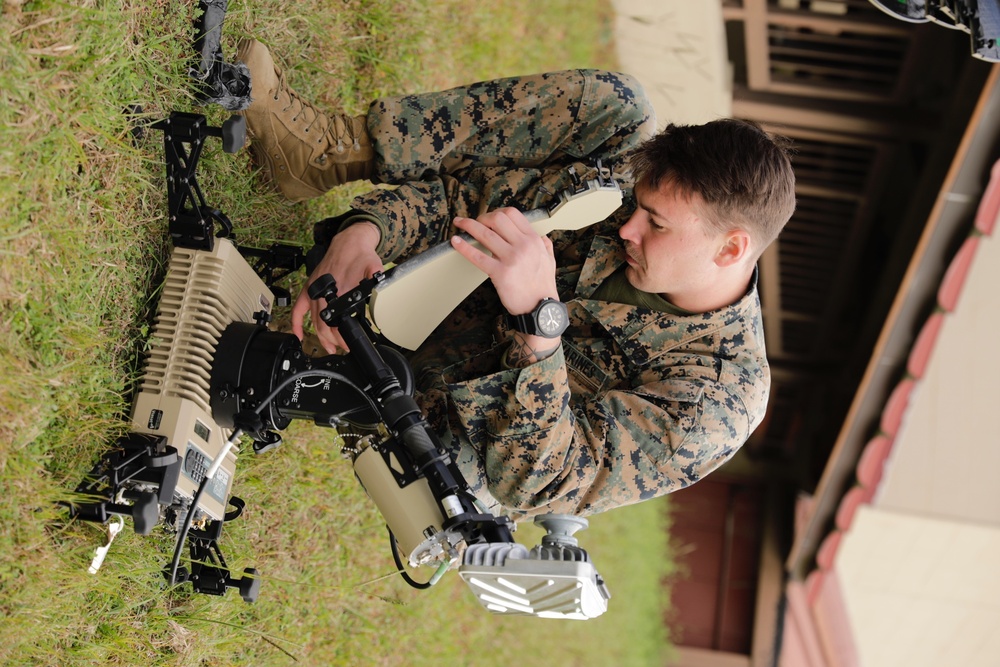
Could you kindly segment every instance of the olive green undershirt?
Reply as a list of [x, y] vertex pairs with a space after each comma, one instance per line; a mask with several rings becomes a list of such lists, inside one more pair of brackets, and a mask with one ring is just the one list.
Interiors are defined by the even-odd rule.
[[645, 292], [634, 287], [628, 280], [625, 274], [626, 267], [622, 266], [602, 283], [593, 294], [592, 298], [596, 300], [631, 305], [676, 315], [691, 315], [692, 313], [679, 308], [668, 301], [658, 294]]

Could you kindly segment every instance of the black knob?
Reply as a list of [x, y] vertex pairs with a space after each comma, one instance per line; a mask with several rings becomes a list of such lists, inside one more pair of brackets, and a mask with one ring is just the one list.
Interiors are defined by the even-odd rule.
[[222, 124], [222, 130], [223, 150], [228, 153], [237, 153], [246, 143], [247, 132], [246, 117], [234, 114]]
[[148, 491], [142, 493], [139, 498], [135, 502], [132, 508], [132, 515], [134, 523], [134, 530], [136, 534], [143, 535], [149, 535], [159, 520], [159, 507], [157, 494]]
[[253, 450], [255, 454], [263, 454], [276, 448], [283, 444], [283, 439], [279, 434], [272, 431], [265, 431], [253, 438]]
[[315, 300], [324, 297], [329, 301], [336, 296], [336, 282], [332, 275], [328, 274], [324, 274], [320, 276], [309, 286], [308, 291], [310, 298]]
[[245, 602], [252, 603], [256, 601], [259, 595], [261, 585], [261, 581], [258, 577], [258, 571], [254, 568], [245, 568], [243, 577], [239, 580], [239, 591], [242, 598]]
[[275, 286], [271, 286], [270, 288], [275, 298], [275, 305], [279, 307], [287, 307], [291, 302], [291, 297], [290, 292], [286, 288]]

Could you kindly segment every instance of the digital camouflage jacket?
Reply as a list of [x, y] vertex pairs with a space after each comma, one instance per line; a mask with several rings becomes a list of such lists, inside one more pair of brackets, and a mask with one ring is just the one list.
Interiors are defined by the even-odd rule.
[[[434, 333], [414, 359], [428, 408], [443, 398], [464, 473], [474, 488], [484, 486], [503, 507], [522, 515], [553, 512], [587, 515], [648, 499], [689, 486], [717, 468], [737, 451], [765, 415], [769, 383], [759, 301], [755, 283], [737, 303], [709, 313], [681, 316], [587, 298], [625, 261], [617, 235], [582, 235], [559, 248], [559, 279], [561, 298], [568, 305], [571, 323], [556, 354], [524, 369], [503, 369], [499, 360], [508, 338], [494, 300], [481, 293]], [[473, 326], [492, 333], [489, 338], [473, 334]], [[618, 227], [602, 225], [609, 232]]]
[[601, 283], [624, 263], [623, 245], [616, 233], [635, 207], [625, 161], [629, 151], [654, 130], [652, 110], [636, 80], [624, 75], [585, 69], [495, 81], [444, 92], [379, 100], [370, 107], [367, 123], [377, 151], [376, 178], [394, 187], [378, 188], [353, 200], [355, 218], [372, 220], [383, 230], [378, 252], [384, 261], [401, 261], [441, 242], [454, 233], [453, 216], [474, 216], [501, 206], [537, 209], [572, 182], [569, 167], [585, 179], [597, 159], [613, 170], [625, 194], [625, 204], [606, 220], [578, 232], [553, 232], [560, 297], [568, 306], [571, 323], [556, 354], [523, 369], [505, 369], [501, 359], [511, 333], [503, 328], [503, 309], [488, 281], [464, 301], [411, 357], [420, 403], [479, 497], [516, 516], [555, 512], [587, 515], [650, 498], [691, 485], [730, 458], [764, 417], [769, 381], [755, 276], [744, 297], [730, 306], [709, 313], [681, 316], [590, 298]]

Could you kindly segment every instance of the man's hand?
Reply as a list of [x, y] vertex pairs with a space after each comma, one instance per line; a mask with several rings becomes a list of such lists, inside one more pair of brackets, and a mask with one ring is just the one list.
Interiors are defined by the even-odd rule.
[[[453, 247], [469, 261], [489, 276], [504, 307], [513, 315], [531, 313], [544, 298], [558, 298], [555, 276], [556, 266], [552, 243], [546, 236], [539, 236], [522, 213], [514, 208], [503, 208], [488, 213], [475, 220], [467, 218], [455, 218], [455, 225], [479, 242], [489, 253], [479, 250], [456, 235], [451, 241]], [[514, 366], [523, 366], [546, 357], [559, 347], [560, 340], [520, 334], [515, 335], [514, 346], [508, 356], [508, 362]]]
[[369, 222], [362, 222], [349, 226], [334, 237], [324, 257], [312, 273], [308, 282], [298, 296], [291, 313], [293, 333], [301, 340], [304, 336], [303, 325], [305, 313], [309, 312], [318, 338], [326, 351], [332, 354], [342, 350], [346, 351], [347, 347], [337, 330], [326, 325], [320, 318], [320, 311], [327, 305], [309, 297], [308, 286], [319, 276], [330, 273], [337, 282], [338, 294], [342, 294], [357, 286], [363, 279], [369, 278], [384, 268], [376, 250], [381, 236], [377, 226]]

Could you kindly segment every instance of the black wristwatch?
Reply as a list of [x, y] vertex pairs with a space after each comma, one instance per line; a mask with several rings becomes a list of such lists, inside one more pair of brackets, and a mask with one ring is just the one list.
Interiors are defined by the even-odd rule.
[[555, 299], [545, 297], [531, 313], [518, 315], [507, 315], [507, 321], [508, 327], [525, 334], [542, 336], [548, 338], [557, 338], [566, 330], [569, 324], [568, 315], [568, 310], [565, 304]]

